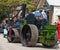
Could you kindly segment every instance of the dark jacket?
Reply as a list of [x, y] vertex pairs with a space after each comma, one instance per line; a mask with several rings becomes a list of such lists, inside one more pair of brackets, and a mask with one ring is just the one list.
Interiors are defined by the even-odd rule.
[[18, 28], [20, 27], [20, 21], [18, 20], [15, 22], [12, 20], [9, 21], [9, 26], [14, 26]]

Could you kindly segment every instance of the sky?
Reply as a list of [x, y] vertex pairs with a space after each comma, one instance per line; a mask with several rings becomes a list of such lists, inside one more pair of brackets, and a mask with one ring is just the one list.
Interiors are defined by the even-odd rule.
[[50, 5], [59, 6], [60, 6], [60, 0], [47, 0], [47, 1]]

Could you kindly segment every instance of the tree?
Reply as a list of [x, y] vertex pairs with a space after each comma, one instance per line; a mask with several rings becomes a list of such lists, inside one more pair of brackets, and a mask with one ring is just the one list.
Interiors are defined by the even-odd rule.
[[7, 7], [0, 5], [0, 22], [1, 24], [2, 20], [8, 16], [7, 13], [7, 8], [6, 10]]
[[[0, 5], [3, 5], [1, 6], [0, 7], [0, 18], [3, 17], [4, 13], [5, 15], [7, 11], [9, 17], [9, 14], [12, 6], [13, 7], [23, 4], [24, 2], [30, 10], [34, 9], [35, 7], [33, 2], [31, 1], [33, 0], [0, 0]], [[3, 7], [2, 8], [2, 6], [3, 6]], [[1, 12], [1, 10], [2, 10], [2, 11]]]
[[23, 3], [25, 3], [27, 6], [28, 7], [31, 9], [35, 8], [34, 7], [34, 2], [33, 4], [32, 0], [0, 0], [0, 4], [3, 5], [11, 7], [11, 6], [15, 6], [19, 5]]

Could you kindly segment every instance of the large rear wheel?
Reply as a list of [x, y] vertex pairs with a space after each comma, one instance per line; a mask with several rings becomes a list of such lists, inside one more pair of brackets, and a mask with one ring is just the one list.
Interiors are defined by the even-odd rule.
[[21, 41], [24, 46], [35, 46], [37, 42], [38, 38], [38, 30], [36, 26], [31, 24], [27, 24], [29, 25], [25, 25], [22, 30], [21, 37]]

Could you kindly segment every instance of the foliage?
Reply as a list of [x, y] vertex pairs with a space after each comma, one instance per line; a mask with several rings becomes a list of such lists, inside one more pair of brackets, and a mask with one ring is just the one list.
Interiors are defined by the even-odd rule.
[[7, 18], [7, 15], [6, 10], [7, 12], [6, 7], [0, 5], [0, 20], [3, 20], [6, 16]]
[[35, 7], [34, 6], [34, 2], [33, 4], [32, 0], [0, 0], [0, 19], [2, 19], [6, 13], [7, 11], [8, 15], [8, 17], [11, 9], [11, 7], [12, 7], [20, 5], [24, 3], [25, 3], [30, 10], [34, 9]]
[[34, 4], [32, 0], [0, 0], [0, 4], [6, 6], [10, 6], [8, 7], [20, 5], [23, 3], [25, 3], [29, 9], [30, 7], [31, 11], [34, 7]]

